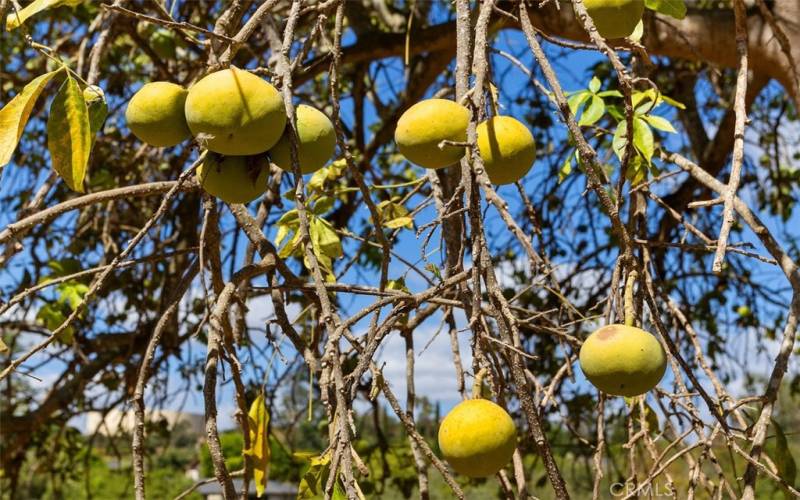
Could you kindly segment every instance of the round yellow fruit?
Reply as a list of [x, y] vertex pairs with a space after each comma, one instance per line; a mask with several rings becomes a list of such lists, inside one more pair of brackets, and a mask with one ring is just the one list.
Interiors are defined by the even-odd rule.
[[591, 334], [582, 345], [579, 356], [581, 369], [591, 383], [600, 390], [611, 395], [631, 397], [646, 393], [657, 385], [665, 373], [667, 361], [666, 355], [659, 341], [651, 334], [635, 327], [618, 324], [613, 324], [602, 327]]
[[229, 204], [240, 203], [247, 203], [257, 198], [266, 191], [269, 169], [269, 162], [263, 155], [253, 156], [233, 156], [221, 157], [210, 152], [197, 171], [197, 181], [205, 191]]
[[[299, 105], [296, 110], [298, 143], [298, 159], [301, 173], [308, 174], [316, 171], [323, 167], [334, 154], [336, 145], [336, 137], [334, 127], [330, 119], [322, 112], [310, 106], [304, 105]], [[287, 128], [278, 143], [269, 152], [272, 162], [285, 171], [292, 172], [290, 141]]]
[[477, 126], [477, 142], [479, 150], [486, 172], [493, 184], [509, 184], [520, 180], [532, 168], [536, 155], [536, 148], [533, 136], [526, 126], [519, 121], [509, 116], [495, 116]]
[[253, 155], [265, 152], [276, 144], [284, 130], [286, 119], [285, 110], [281, 96], [274, 86], [255, 75], [237, 68], [230, 68], [207, 75], [190, 88], [185, 107], [186, 120], [192, 133], [211, 151], [226, 155]]
[[600, 35], [608, 39], [623, 38], [631, 35], [642, 18], [644, 11], [644, 0], [584, 0], [584, 4]]
[[459, 161], [465, 155], [465, 148], [460, 146], [445, 145], [440, 149], [439, 144], [444, 140], [465, 143], [470, 114], [466, 107], [452, 101], [443, 99], [428, 99], [415, 104], [405, 111], [398, 121], [395, 133], [395, 140], [401, 153], [410, 161], [422, 167], [434, 169], [446, 167]]
[[179, 85], [168, 82], [152, 82], [145, 85], [138, 91], [134, 95], [129, 102], [125, 114], [128, 126], [135, 136], [144, 142], [153, 146], [160, 147], [173, 146], [191, 137], [191, 133], [187, 125], [184, 113], [184, 105], [187, 99], [187, 91]]
[[438, 442], [442, 453], [454, 470], [460, 474], [475, 478], [491, 476], [503, 468], [511, 459], [516, 446], [516, 430], [513, 420], [503, 408], [492, 402], [484, 399], [471, 399], [459, 403], [443, 419], [438, 432]]

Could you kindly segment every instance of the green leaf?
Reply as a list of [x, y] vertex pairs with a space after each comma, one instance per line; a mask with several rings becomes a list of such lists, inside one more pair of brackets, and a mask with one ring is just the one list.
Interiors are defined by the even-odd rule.
[[26, 125], [36, 101], [50, 80], [61, 71], [60, 69], [39, 76], [26, 85], [23, 89], [0, 110], [0, 167], [4, 166], [10, 162], [13, 153]]
[[296, 231], [293, 237], [290, 242], [280, 249], [278, 253], [279, 257], [283, 258], [287, 258], [294, 254], [297, 250], [299, 252], [301, 249], [300, 241], [301, 243], [301, 235], [300, 231]]
[[600, 90], [601, 86], [601, 81], [595, 76], [593, 76], [589, 84], [589, 90], [594, 94], [595, 94]]
[[[652, 435], [657, 434], [660, 428], [658, 417], [654, 410], [645, 402], [643, 403], [644, 409], [644, 425], [647, 432]], [[632, 416], [638, 424], [640, 421], [640, 409], [639, 405], [635, 405], [632, 411]]]
[[625, 116], [623, 108], [620, 105], [606, 105], [606, 111], [612, 118], [618, 122], [625, 120]]
[[315, 251], [332, 259], [340, 258], [343, 254], [343, 251], [340, 238], [328, 221], [318, 217], [312, 217], [310, 223], [310, 230], [311, 238]]
[[89, 287], [84, 284], [73, 280], [68, 281], [68, 282], [60, 284], [57, 288], [59, 296], [58, 302], [62, 304], [67, 304], [71, 310], [75, 310], [83, 301], [85, 295], [88, 291]]
[[613, 97], [622, 98], [624, 97], [622, 93], [616, 90], [607, 90], [609, 91], [605, 91], [597, 93], [597, 96], [602, 97]]
[[671, 133], [678, 133], [669, 121], [662, 117], [654, 115], [642, 115], [641, 118], [647, 122], [651, 126], [656, 129], [666, 132]]
[[589, 105], [582, 114], [578, 124], [581, 126], [587, 126], [596, 123], [603, 115], [605, 111], [605, 105], [603, 99], [593, 95]]
[[565, 180], [567, 176], [571, 173], [572, 169], [572, 165], [573, 153], [568, 154], [559, 171], [558, 183], [559, 184]]
[[297, 500], [320, 498], [324, 495], [325, 484], [330, 468], [331, 454], [327, 453], [321, 456], [312, 457], [309, 461], [310, 463], [309, 468], [305, 473], [301, 479], [298, 487]]
[[257, 398], [252, 403], [248, 413], [249, 433], [250, 446], [247, 450], [243, 450], [243, 454], [250, 463], [253, 471], [253, 476], [256, 488], [257, 496], [261, 498], [266, 488], [268, 479], [271, 454], [268, 431], [270, 418], [263, 394], [259, 394]]
[[[778, 475], [786, 481], [791, 486], [795, 488], [797, 476], [797, 466], [794, 458], [791, 453], [786, 436], [782, 428], [776, 420], [772, 419], [771, 423], [775, 429], [775, 456], [774, 461], [778, 471]], [[788, 492], [784, 492], [786, 499], [793, 498]]]
[[297, 209], [290, 209], [280, 217], [276, 223], [279, 225], [299, 225], [299, 215]]
[[687, 10], [684, 0], [645, 0], [645, 4], [646, 8], [677, 19], [682, 19], [685, 17]]
[[568, 105], [572, 114], [576, 115], [578, 111], [585, 101], [590, 98], [592, 94], [590, 92], [583, 90], [585, 91], [580, 91], [572, 95], [568, 100]]
[[[639, 92], [639, 91], [633, 93], [631, 97], [632, 105], [634, 109], [641, 111], [649, 110], [649, 108], [654, 108], [659, 102], [659, 96], [653, 88], [648, 88], [647, 90]], [[638, 109], [641, 103], [645, 103], [649, 101], [656, 103], [647, 106], [641, 110]]]
[[96, 135], [100, 130], [108, 114], [108, 108], [104, 93], [100, 87], [94, 86], [88, 86], [83, 91], [83, 96], [88, 108], [90, 127], [90, 132], [92, 136], [92, 144]]
[[[52, 303], [44, 305], [37, 313], [36, 320], [52, 332], [61, 326], [67, 318], [62, 304]], [[74, 337], [74, 328], [70, 326], [62, 331], [57, 338], [58, 341], [66, 345], [72, 344]]]
[[669, 97], [664, 95], [661, 95], [662, 100], [668, 104], [672, 106], [683, 110], [687, 108], [684, 104]]
[[383, 225], [385, 228], [394, 229], [404, 227], [408, 229], [413, 229], [413, 220], [411, 217], [403, 216], [391, 220], [384, 223]]
[[336, 200], [333, 198], [326, 196], [321, 196], [316, 202], [312, 210], [315, 215], [323, 215], [331, 210]]
[[58, 277], [65, 276], [79, 272], [81, 269], [81, 264], [79, 260], [72, 258], [66, 258], [58, 260], [52, 260], [47, 263], [47, 268], [49, 268], [51, 272], [41, 277], [38, 283], [44, 283]]
[[307, 183], [307, 187], [310, 192], [319, 191], [323, 190], [324, 184], [329, 174], [330, 167], [323, 167], [315, 172]]
[[648, 170], [646, 165], [642, 158], [638, 155], [637, 155], [630, 159], [624, 176], [631, 182], [631, 185], [635, 186], [645, 181], [646, 182]]
[[624, 121], [620, 121], [615, 131], [612, 142], [612, 148], [620, 161], [622, 161], [625, 151], [627, 144], [627, 123]]
[[432, 263], [428, 263], [427, 265], [426, 263], [425, 269], [431, 272], [437, 278], [441, 281], [443, 281], [443, 278], [440, 270], [438, 266]]
[[397, 290], [405, 292], [410, 294], [410, 292], [406, 285], [404, 278], [402, 277], [395, 280], [388, 280], [386, 288], [389, 290]]
[[380, 215], [383, 227], [390, 229], [395, 229], [403, 227], [410, 229], [413, 229], [413, 218], [408, 215], [408, 211], [405, 206], [395, 202], [395, 198], [391, 200], [385, 200], [379, 203], [376, 208], [377, 208]]
[[633, 140], [634, 146], [641, 154], [649, 166], [655, 150], [653, 133], [648, 124], [643, 119], [636, 117], [633, 122]]
[[288, 236], [290, 229], [288, 225], [279, 225], [275, 239], [275, 245], [279, 248], [281, 243], [286, 236]]
[[88, 110], [82, 93], [76, 81], [68, 75], [66, 80], [56, 95], [50, 107], [50, 115], [47, 123], [48, 145], [53, 167], [71, 189], [80, 192], [84, 192], [83, 183], [86, 173], [91, 145], [90, 127]]
[[6, 27], [9, 31], [17, 28], [32, 16], [44, 10], [57, 7], [63, 5], [67, 5], [73, 7], [79, 5], [84, 0], [35, 0], [17, 12], [13, 12], [13, 7], [11, 13], [7, 16], [6, 23]]
[[[278, 228], [275, 240], [275, 244], [278, 248], [286, 237], [291, 233], [295, 233], [295, 239], [297, 239], [297, 231], [299, 227], [299, 215], [296, 209], [291, 209], [282, 215], [276, 223]], [[286, 251], [290, 252], [283, 257], [285, 257], [291, 254], [291, 245], [288, 245], [282, 249], [280, 253], [282, 254]]]
[[333, 500], [347, 500], [348, 498], [339, 481], [337, 481], [334, 485], [334, 489], [332, 497]]
[[[653, 156], [655, 147], [652, 131], [645, 121], [638, 117], [634, 119], [633, 143], [636, 150], [649, 165]], [[612, 148], [621, 162], [624, 156], [627, 144], [627, 122], [621, 121], [618, 125], [613, 138]]]

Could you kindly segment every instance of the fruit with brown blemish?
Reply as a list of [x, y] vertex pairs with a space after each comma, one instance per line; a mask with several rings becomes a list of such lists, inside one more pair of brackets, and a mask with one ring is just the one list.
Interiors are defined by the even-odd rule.
[[641, 395], [654, 388], [665, 374], [667, 360], [666, 355], [659, 341], [650, 333], [635, 327], [618, 324], [613, 324], [602, 327], [591, 334], [582, 345], [579, 356], [579, 360], [582, 371], [593, 385], [607, 394], [630, 397]]
[[229, 204], [242, 203], [247, 203], [257, 198], [266, 191], [269, 169], [269, 163], [265, 156], [232, 156], [222, 157], [213, 153], [209, 153], [196, 172], [198, 182], [205, 191]]

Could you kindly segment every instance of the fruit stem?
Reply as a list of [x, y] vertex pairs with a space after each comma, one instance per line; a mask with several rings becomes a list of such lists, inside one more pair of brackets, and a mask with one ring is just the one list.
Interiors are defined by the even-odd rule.
[[488, 371], [485, 367], [482, 367], [475, 376], [472, 389], [472, 399], [482, 399], [482, 392], [483, 380]]
[[635, 269], [629, 272], [626, 283], [624, 295], [624, 324], [627, 326], [635, 326], [635, 321], [634, 290], [634, 286], [638, 277], [638, 273]]

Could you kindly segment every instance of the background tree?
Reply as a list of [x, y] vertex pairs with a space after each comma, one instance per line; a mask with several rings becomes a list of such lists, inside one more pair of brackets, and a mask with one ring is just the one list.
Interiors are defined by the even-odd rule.
[[[290, 452], [311, 451], [303, 477], [284, 472], [309, 497], [318, 489], [351, 497], [386, 493], [385, 485], [423, 497], [491, 490], [507, 497], [601, 497], [621, 483], [628, 497], [663, 487], [682, 497], [754, 497], [775, 492], [798, 496], [792, 423], [800, 377], [789, 369], [800, 311], [797, 114], [800, 103], [800, 5], [793, 0], [690, 3], [648, 1], [641, 39], [610, 43], [599, 36], [581, 3], [439, 2], [325, 1], [38, 1], [26, 5], [0, 0], [1, 35], [0, 262], [2, 492], [13, 498], [30, 494], [26, 476], [46, 478], [53, 497], [69, 472], [72, 491], [102, 497], [91, 481], [94, 439], [79, 439], [68, 425], [91, 410], [134, 409], [137, 423], [120, 458], [138, 498], [170, 494], [145, 482], [158, 474], [145, 412], [203, 394], [210, 464], [227, 497], [234, 497], [229, 446], [220, 445], [216, 404], [235, 402], [243, 449], [250, 449], [254, 422], [245, 416], [263, 387], [272, 421], [269, 435]], [[207, 73], [233, 64], [266, 77], [282, 90], [287, 104], [308, 103], [332, 116], [337, 129], [338, 159], [305, 179], [273, 167], [265, 196], [248, 206], [226, 205], [201, 192], [192, 175], [201, 151], [196, 143], [161, 149], [143, 145], [130, 134], [123, 117], [125, 105], [141, 84], [161, 79], [189, 86]], [[415, 394], [415, 361], [437, 334], [450, 337], [457, 390], [466, 398], [469, 377], [486, 368], [489, 396], [510, 411], [519, 427], [514, 463], [489, 482], [454, 477], [437, 455], [435, 433], [439, 416]], [[459, 166], [433, 172], [414, 167], [400, 156], [392, 139], [398, 117], [413, 103], [434, 95], [460, 100], [471, 110], [470, 145], [478, 122], [499, 111], [526, 121], [540, 151], [534, 169], [518, 184], [494, 189], [473, 147]], [[644, 399], [606, 398], [585, 382], [575, 362], [582, 341], [595, 327], [627, 318], [657, 335], [669, 354], [669, 376]], [[406, 380], [391, 380], [382, 369], [381, 350], [396, 335], [404, 340]], [[242, 475], [250, 481], [253, 461], [245, 459]], [[74, 488], [76, 471], [86, 475], [81, 488]], [[85, 457], [83, 469], [74, 468], [75, 456]]]

